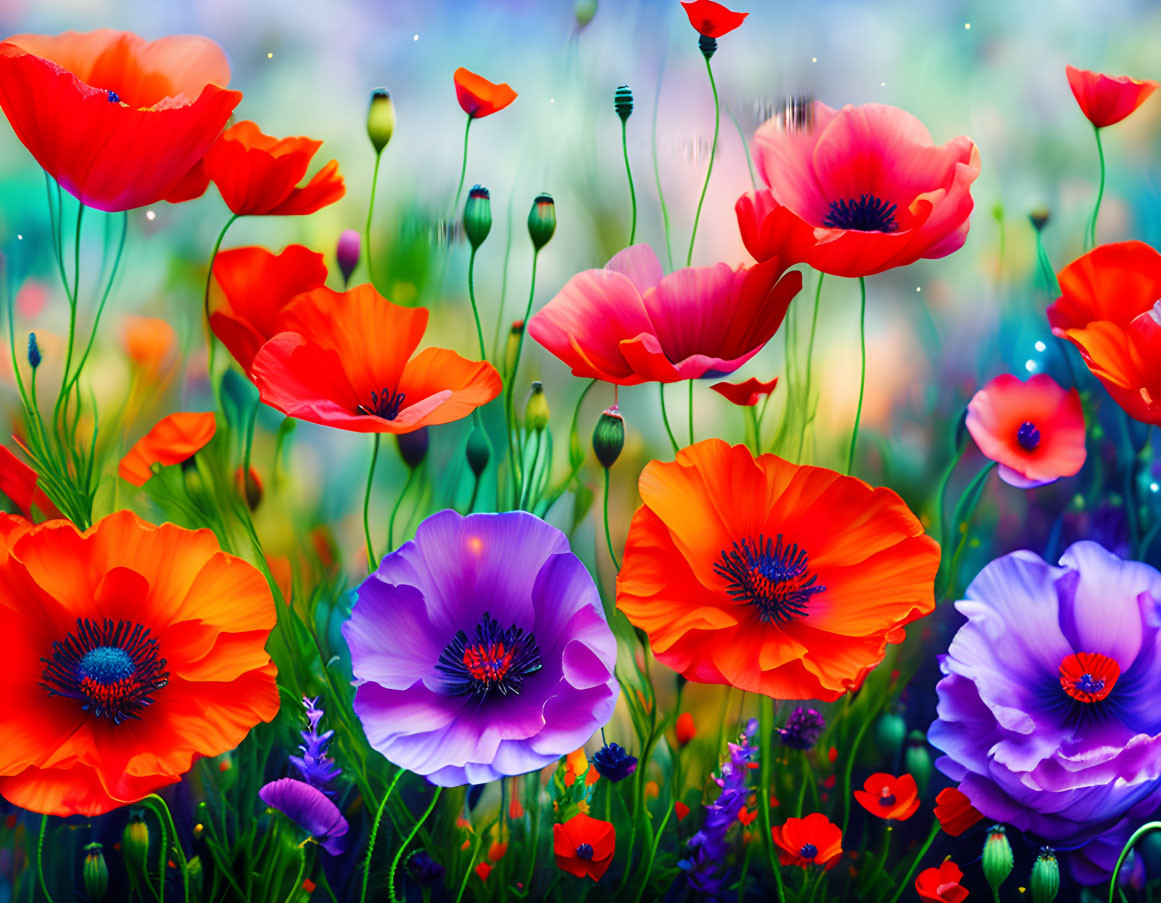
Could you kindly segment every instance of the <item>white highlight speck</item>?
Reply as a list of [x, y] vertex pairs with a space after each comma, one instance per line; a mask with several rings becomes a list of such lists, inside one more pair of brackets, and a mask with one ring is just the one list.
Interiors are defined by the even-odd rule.
[[23, 238], [22, 234], [18, 234], [17, 237], [18, 240], [23, 240]]
[[811, 59], [812, 63], [816, 63], [818, 62], [818, 58], [816, 57], [812, 57]]
[[881, 87], [886, 87], [886, 83], [885, 82], [881, 82]]
[[1025, 362], [1025, 369], [1029, 372], [1035, 372], [1037, 368], [1037, 364], [1036, 361], [1030, 359]]
[[1150, 491], [1155, 493], [1161, 490], [1161, 486], [1156, 482], [1152, 482], [1150, 485]]
[[1042, 341], [1037, 341], [1034, 346], [1037, 352], [1044, 352], [1046, 349], [1046, 344]]
[[965, 22], [964, 26], [965, 30], [970, 30], [971, 28], [971, 23], [969, 22]]
[[156, 217], [156, 213], [152, 210], [148, 210], [145, 215], [148, 221], [153, 221]]
[[555, 104], [555, 98], [550, 98], [550, 102], [551, 104]]
[[916, 293], [921, 292], [921, 288], [920, 286], [916, 286]]
[[417, 41], [419, 40], [419, 36], [417, 33], [413, 35], [413, 41]]
[[274, 52], [268, 52], [267, 55], [267, 59], [273, 59], [274, 54], [272, 53]]

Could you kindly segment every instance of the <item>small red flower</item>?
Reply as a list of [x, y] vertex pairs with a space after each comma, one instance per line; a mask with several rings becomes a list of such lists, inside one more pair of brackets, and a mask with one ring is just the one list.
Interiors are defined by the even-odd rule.
[[884, 819], [902, 821], [911, 817], [919, 808], [918, 789], [915, 780], [909, 773], [897, 778], [887, 773], [877, 773], [870, 776], [864, 784], [864, 789], [853, 791], [854, 798], [870, 813]]
[[967, 796], [957, 787], [947, 787], [937, 795], [934, 813], [944, 832], [954, 837], [958, 837], [982, 819], [983, 815], [973, 807]]
[[757, 810], [751, 810], [746, 807], [742, 807], [738, 814], [738, 819], [743, 825], [748, 827], [758, 816]]
[[508, 842], [494, 842], [490, 847], [488, 853], [488, 859], [493, 863], [498, 862], [503, 858], [507, 851], [508, 846]]
[[677, 741], [680, 747], [687, 745], [696, 735], [696, 729], [692, 714], [687, 711], [678, 716], [675, 727]]
[[216, 185], [228, 207], [237, 215], [306, 215], [337, 201], [345, 195], [345, 186], [336, 161], [332, 160], [316, 173], [305, 186], [298, 187], [322, 142], [305, 137], [274, 138], [263, 133], [254, 122], [245, 120], [226, 130], [206, 154], [204, 161], [205, 176]]
[[745, 12], [736, 12], [712, 0], [692, 0], [692, 2], [681, 2], [694, 29], [702, 35], [709, 38], [719, 38], [739, 27], [749, 14]]
[[611, 864], [615, 850], [615, 827], [610, 823], [593, 818], [581, 812], [562, 824], [553, 825], [554, 853], [557, 866], [568, 873], [578, 877], [587, 876], [598, 882]]
[[462, 109], [472, 118], [482, 118], [502, 110], [513, 102], [519, 95], [506, 83], [494, 83], [460, 66], [453, 74], [457, 98]]
[[215, 415], [211, 412], [188, 413], [184, 412], [169, 415], [161, 420], [127, 452], [120, 462], [119, 475], [132, 484], [142, 487], [153, 475], [153, 464], [168, 466], [186, 461], [209, 442], [215, 431]]
[[475, 872], [482, 882], [486, 882], [493, 868], [494, 867], [490, 864], [482, 862], [475, 865]]
[[1096, 128], [1101, 128], [1120, 122], [1136, 110], [1158, 88], [1158, 83], [1150, 80], [1136, 80], [1126, 76], [1112, 76], [1087, 70], [1082, 70], [1069, 65], [1066, 69], [1068, 83], [1083, 113]]
[[806, 869], [817, 866], [829, 871], [842, 856], [842, 833], [840, 827], [830, 822], [822, 813], [813, 813], [803, 818], [790, 818], [782, 825], [771, 828], [774, 843], [779, 847], [779, 859], [782, 865], [794, 865]]
[[53, 519], [63, 517], [61, 513], [38, 485], [38, 475], [33, 469], [18, 458], [6, 447], [0, 446], [0, 490], [17, 508], [23, 516], [29, 520], [34, 520], [34, 507], [44, 518]]
[[710, 387], [737, 406], [753, 406], [762, 398], [770, 395], [776, 386], [778, 381], [777, 377], [768, 382], [762, 382], [753, 377], [737, 383], [723, 381], [714, 384]]
[[915, 887], [921, 899], [936, 901], [940, 903], [960, 903], [968, 897], [968, 891], [958, 883], [964, 877], [959, 867], [949, 857], [937, 868], [929, 868], [921, 872], [917, 877]]
[[681, 801], [679, 801], [674, 804], [674, 810], [679, 822], [690, 813], [690, 807]]

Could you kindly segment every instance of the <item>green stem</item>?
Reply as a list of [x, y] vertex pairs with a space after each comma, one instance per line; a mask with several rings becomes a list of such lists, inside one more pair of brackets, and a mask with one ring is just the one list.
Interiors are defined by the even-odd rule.
[[289, 892], [284, 903], [293, 903], [298, 897], [305, 871], [306, 859], [306, 855], [302, 845], [297, 848], [299, 864], [296, 876]]
[[660, 408], [665, 429], [672, 446], [673, 451], [676, 455], [679, 449], [679, 445], [671, 428], [667, 413], [665, 401], [665, 383], [660, 382], [658, 383], [660, 402]]
[[653, 168], [659, 203], [663, 221], [666, 244], [667, 258], [669, 270], [673, 270], [674, 265], [671, 236], [671, 226], [666, 203], [664, 197], [660, 175], [657, 148], [657, 127], [659, 111], [659, 104], [664, 72], [664, 61], [660, 72], [659, 72], [654, 104], [654, 110], [652, 122], [651, 145]]
[[476, 256], [477, 248], [473, 247], [470, 254], [468, 273], [468, 285], [469, 297], [472, 308], [478, 339], [481, 359], [483, 361], [487, 361], [487, 356], [480, 318], [474, 291], [474, 263]]
[[1119, 874], [1126, 859], [1138, 841], [1144, 836], [1154, 831], [1161, 830], [1161, 821], [1152, 821], [1140, 827], [1130, 837], [1120, 853], [1110, 880], [1108, 903], [1114, 903], [1114, 898], [1117, 888]]
[[901, 896], [908, 887], [918, 867], [940, 830], [939, 822], [935, 821], [925, 841], [914, 857], [908, 870], [889, 903], [897, 903]]
[[671, 806], [667, 811], [659, 826], [658, 830], [651, 845], [647, 862], [643, 871], [644, 877], [641, 885], [635, 899], [635, 903], [640, 903], [651, 876], [652, 865], [665, 827], [673, 811]]
[[627, 119], [622, 119], [622, 147], [632, 209], [632, 218], [629, 245], [634, 245], [637, 222], [637, 204], [634, 187], [627, 149]]
[[369, 571], [374, 571], [378, 563], [374, 552], [369, 523], [369, 510], [371, 493], [376, 464], [380, 448], [381, 434], [377, 432], [374, 437], [373, 453], [366, 484], [363, 508], [363, 520]]
[[865, 332], [866, 310], [866, 289], [864, 277], [859, 277], [860, 293], [860, 340], [861, 362], [859, 394], [856, 411], [856, 415], [849, 448], [847, 468], [847, 473], [851, 474], [853, 467], [864, 396], [866, 373], [866, 341]]
[[62, 397], [67, 397], [67, 390], [74, 347], [77, 308], [79, 303], [79, 272], [82, 220], [85, 207], [84, 203], [78, 203], [74, 245], [74, 274], [72, 291], [69, 298], [70, 311], [67, 350], [61, 390]]
[[751, 157], [748, 143], [744, 132], [739, 121], [727, 103], [726, 108], [727, 113], [731, 119], [740, 137], [750, 177], [752, 187], [755, 191], [759, 189]]
[[396, 853], [390, 869], [388, 886], [391, 903], [397, 903], [397, 898], [395, 894], [395, 876], [404, 852], [416, 835], [423, 824], [434, 809], [442, 792], [443, 787], [437, 787], [430, 803]]
[[689, 439], [690, 445], [695, 444], [694, 425], [693, 403], [694, 391], [694, 380], [690, 379], [688, 386], [688, 409]]
[[851, 778], [859, 747], [873, 718], [864, 718], [850, 749], [844, 769], [843, 814], [842, 832], [845, 837], [849, 820], [851, 795]]
[[1094, 135], [1098, 151], [1100, 174], [1097, 197], [1085, 237], [1085, 251], [1091, 250], [1096, 244], [1096, 229], [1105, 186], [1106, 174], [1106, 167], [1099, 127], [1094, 127]]
[[521, 478], [514, 437], [517, 425], [515, 421], [514, 400], [514, 392], [523, 344], [534, 298], [539, 249], [534, 249], [530, 283], [530, 289], [523, 320], [523, 327], [520, 332], [507, 388], [506, 402], [509, 457], [510, 470], [513, 482], [513, 499], [518, 503], [520, 495], [520, 486]]
[[967, 546], [970, 522], [980, 498], [987, 477], [996, 466], [996, 462], [988, 462], [972, 480], [957, 505], [953, 524], [953, 528], [961, 533], [950, 562], [946, 584], [941, 595], [950, 595], [955, 593], [960, 559]]
[[40, 888], [48, 903], [53, 903], [53, 899], [47, 888], [44, 876], [43, 863], [43, 850], [44, 842], [47, 826], [47, 815], [42, 815], [40, 830], [38, 835], [37, 850], [37, 877]]
[[394, 541], [393, 543], [395, 521], [402, 502], [412, 484], [418, 468], [409, 468], [408, 476], [399, 494], [393, 507], [389, 521], [388, 542], [388, 553], [394, 550]]
[[521, 490], [521, 496], [519, 500], [519, 507], [522, 508], [533, 503], [532, 497], [536, 471], [539, 461], [544, 430], [536, 430], [534, 439], [533, 454], [527, 472], [528, 479], [523, 484]]
[[945, 499], [947, 486], [954, 471], [961, 459], [966, 449], [966, 441], [958, 444], [954, 455], [941, 477], [936, 495], [937, 505], [935, 522], [938, 527], [938, 535], [934, 538], [942, 544], [946, 541], [948, 530], [945, 517]]
[[206, 329], [207, 351], [207, 375], [218, 407], [220, 408], [220, 390], [214, 376], [214, 369], [216, 349], [214, 335], [210, 325], [209, 297], [216, 257], [227, 232], [239, 215], [234, 214], [227, 221], [218, 235], [212, 250], [209, 262], [203, 297], [203, 311]]
[[610, 557], [615, 569], [619, 570], [620, 567], [614, 550], [609, 523], [608, 508], [610, 480], [610, 468], [606, 467], [604, 469], [604, 525], [607, 544]]
[[710, 180], [718, 141], [720, 122], [720, 103], [709, 57], [705, 57], [706, 65], [714, 100], [715, 114], [715, 125], [705, 180], [697, 207], [686, 262], [687, 267], [691, 265], [692, 258], [700, 216]]
[[460, 175], [452, 211], [453, 218], [458, 210], [459, 201], [465, 181], [468, 150], [468, 141], [470, 130], [474, 117], [469, 114], [468, 116], [464, 134], [463, 151], [463, 155]]
[[810, 400], [812, 385], [812, 362], [820, 302], [821, 290], [825, 274], [819, 271], [813, 305], [813, 311], [808, 343], [805, 378], [806, 384], [804, 400], [802, 432], [800, 433], [797, 459], [800, 464], [801, 460], [806, 429], [806, 423], [809, 413]]
[[360, 903], [365, 903], [370, 875], [372, 859], [379, 827], [388, 802], [396, 785], [405, 771], [400, 769], [391, 782], [379, 806], [369, 835], [368, 848], [364, 864], [363, 874], [360, 897]]
[[368, 281], [374, 286], [374, 278], [371, 252], [372, 246], [371, 237], [372, 221], [379, 171], [382, 155], [382, 149], [376, 155], [371, 184], [365, 228], [365, 244], [364, 255], [367, 267]]
[[108, 280], [102, 293], [96, 311], [90, 336], [83, 353], [65, 391], [67, 393], [71, 391], [79, 379], [95, 341], [98, 326], [109, 296], [121, 262], [126, 241], [128, 224], [128, 213], [123, 214], [121, 235]]

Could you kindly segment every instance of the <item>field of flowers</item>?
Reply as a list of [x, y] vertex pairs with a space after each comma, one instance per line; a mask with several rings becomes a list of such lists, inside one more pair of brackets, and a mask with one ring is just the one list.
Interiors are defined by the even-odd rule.
[[[822, 1], [814, 11], [733, 10], [713, 1], [442, 3], [406, 12], [343, 0], [320, 22], [291, 5], [279, 26], [211, 2], [167, 9], [111, 2], [0, 10], [0, 275], [0, 400], [6, 421], [0, 453], [0, 901], [595, 901], [1153, 902], [1161, 882], [1161, 509], [1161, 183], [1155, 174], [1161, 109], [1150, 74], [1161, 14], [1117, 4], [1082, 37], [1021, 37], [1047, 6], [925, 9], [877, 20], [859, 4]], [[901, 63], [887, 59], [921, 32], [930, 44]]]

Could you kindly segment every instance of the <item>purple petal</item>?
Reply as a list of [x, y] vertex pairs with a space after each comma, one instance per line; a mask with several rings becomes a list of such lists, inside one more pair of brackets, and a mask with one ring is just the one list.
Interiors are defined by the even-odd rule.
[[307, 783], [290, 778], [283, 778], [267, 784], [259, 790], [258, 796], [266, 805], [280, 810], [318, 842], [332, 855], [339, 855], [345, 847], [345, 837], [349, 828], [348, 823], [334, 803], [323, 793]]
[[377, 574], [373, 574], [357, 589], [357, 599], [350, 618], [342, 627], [342, 634], [350, 649], [354, 676], [359, 680], [373, 681], [387, 688], [399, 690], [408, 688], [418, 680], [433, 673], [439, 657], [451, 636], [443, 637], [432, 625], [423, 594], [413, 586], [386, 584]]

